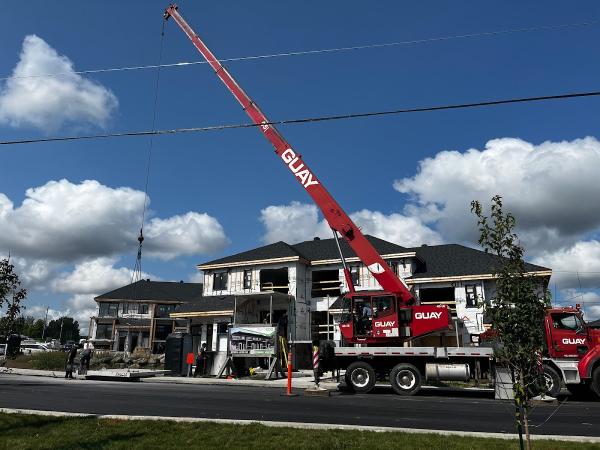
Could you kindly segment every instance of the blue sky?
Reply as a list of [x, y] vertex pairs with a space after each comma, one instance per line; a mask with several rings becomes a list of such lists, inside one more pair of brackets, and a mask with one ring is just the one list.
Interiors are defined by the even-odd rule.
[[[505, 196], [509, 208], [522, 215], [523, 239], [532, 260], [566, 272], [555, 280], [563, 300], [577, 295], [595, 305], [600, 278], [599, 233], [600, 217], [595, 204], [585, 204], [597, 194], [592, 172], [600, 167], [598, 99], [591, 98], [454, 111], [437, 112], [280, 127], [282, 132], [349, 214], [361, 211], [363, 229], [402, 244], [459, 242], [473, 245], [475, 223], [466, 212], [470, 198], [487, 199], [495, 192]], [[600, 25], [565, 29], [510, 34], [355, 51], [232, 62], [225, 65], [272, 120], [591, 90], [597, 90], [600, 64], [595, 56]], [[7, 229], [0, 253], [12, 253], [32, 287], [28, 302], [32, 313], [48, 304], [53, 310], [88, 313], [93, 295], [123, 280], [134, 262], [141, 211], [124, 207], [110, 195], [122, 188], [143, 191], [149, 138], [125, 138], [2, 147], [0, 191], [12, 204], [11, 214], [0, 225]], [[326, 232], [304, 192], [276, 159], [269, 144], [254, 128], [155, 138], [149, 186], [151, 217], [164, 221], [156, 225], [156, 239], [163, 237], [165, 228], [188, 234], [189, 248], [147, 241], [151, 253], [143, 261], [144, 272], [165, 280], [190, 279], [198, 263], [278, 239], [299, 240]], [[180, 12], [220, 58], [412, 40], [526, 27], [574, 23], [600, 19], [598, 2], [487, 2], [330, 2], [179, 2]], [[60, 8], [43, 0], [13, 4], [0, 29], [4, 57], [0, 61], [0, 77], [9, 77], [18, 64], [26, 36], [35, 35], [72, 62], [75, 70], [155, 64], [158, 57], [162, 12], [167, 3], [153, 1], [107, 2], [62, 2]], [[83, 75], [103, 91], [103, 117], [83, 111], [62, 121], [65, 109], [37, 98], [49, 112], [40, 125], [22, 118], [39, 106], [0, 104], [0, 132], [4, 140], [72, 134], [150, 129], [156, 71], [140, 70]], [[157, 114], [157, 128], [175, 128], [248, 122], [244, 112], [206, 65], [162, 69]], [[107, 206], [90, 211], [103, 213], [83, 225], [71, 223], [75, 250], [65, 252], [58, 246], [43, 249], [55, 238], [48, 232], [41, 240], [35, 231], [46, 221], [67, 221], [71, 213], [55, 195], [80, 196], [83, 180], [96, 180], [87, 201], [108, 194]], [[200, 55], [172, 20], [165, 27], [163, 63], [198, 60]], [[36, 225], [36, 214], [20, 210], [28, 189], [45, 187], [37, 203], [50, 202]], [[169, 220], [191, 212], [204, 216], [194, 233]], [[13, 246], [15, 228], [32, 238]], [[581, 287], [569, 270], [586, 272]], [[32, 56], [33, 70], [47, 68]], [[534, 179], [527, 178], [531, 166], [539, 169]], [[63, 190], [47, 183], [64, 179]], [[535, 203], [523, 200], [534, 190]], [[197, 228], [218, 230], [212, 236]], [[2, 80], [3, 96], [11, 87]], [[52, 96], [55, 91], [42, 89], [42, 94]], [[547, 155], [540, 165], [536, 155]], [[103, 273], [105, 282], [93, 283]], [[119, 104], [109, 107], [111, 97]]]

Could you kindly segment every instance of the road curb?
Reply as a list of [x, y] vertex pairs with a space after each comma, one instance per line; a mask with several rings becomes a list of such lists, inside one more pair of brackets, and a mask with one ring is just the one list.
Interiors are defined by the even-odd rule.
[[[492, 438], [510, 440], [519, 439], [517, 434], [447, 430], [442, 430], [411, 428], [350, 425], [275, 421], [205, 418], [156, 416], [122, 415], [107, 415], [87, 413], [80, 413], [23, 409], [0, 408], [0, 413], [38, 415], [54, 417], [89, 417], [99, 419], [122, 420], [139, 420], [168, 421], [186, 423], [203, 423], [210, 422], [215, 423], [244, 425], [259, 424], [271, 427], [286, 427], [300, 429], [327, 430], [352, 430], [378, 432], [397, 432], [419, 434], [435, 434], [482, 438]], [[552, 440], [568, 442], [600, 443], [600, 437], [584, 436], [573, 436], [551, 435], [531, 434], [531, 440]]]

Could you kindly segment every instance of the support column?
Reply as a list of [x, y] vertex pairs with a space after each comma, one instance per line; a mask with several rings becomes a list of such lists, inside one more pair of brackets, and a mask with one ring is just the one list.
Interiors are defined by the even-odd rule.
[[217, 337], [218, 325], [215, 321], [213, 324], [213, 330], [212, 348], [209, 350], [216, 351], [217, 345]]
[[119, 330], [115, 330], [114, 335], [113, 351], [118, 351], [119, 343]]

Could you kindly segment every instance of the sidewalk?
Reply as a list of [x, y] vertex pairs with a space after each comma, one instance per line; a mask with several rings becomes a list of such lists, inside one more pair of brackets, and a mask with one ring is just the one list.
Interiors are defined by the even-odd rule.
[[[158, 373], [157, 377], [141, 378], [140, 381], [145, 383], [188, 384], [211, 385], [239, 386], [254, 387], [268, 387], [281, 389], [285, 389], [287, 385], [287, 379], [285, 378], [274, 380], [252, 379], [247, 378], [239, 379], [230, 379], [210, 377], [202, 378], [167, 376]], [[56, 371], [25, 369], [11, 368], [4, 371], [0, 370], [0, 375], [5, 374], [18, 375], [37, 376], [55, 378], [64, 378], [64, 371]], [[314, 386], [313, 376], [299, 376], [296, 372], [292, 382], [293, 388], [304, 389]], [[321, 381], [320, 386], [326, 389], [333, 390], [337, 390], [338, 383], [334, 380], [328, 379]], [[74, 372], [74, 377], [78, 379], [85, 379], [84, 375], [76, 375]]]

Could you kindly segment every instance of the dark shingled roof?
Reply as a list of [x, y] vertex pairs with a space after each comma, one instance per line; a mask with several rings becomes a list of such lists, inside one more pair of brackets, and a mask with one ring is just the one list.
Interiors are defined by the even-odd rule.
[[203, 285], [200, 283], [164, 282], [144, 280], [141, 280], [132, 284], [119, 288], [96, 297], [95, 300], [141, 300], [158, 301], [187, 302], [202, 296]]
[[236, 254], [208, 262], [200, 265], [209, 264], [221, 264], [241, 262], [267, 259], [293, 257], [302, 256], [288, 244], [282, 241], [280, 241], [275, 243]]
[[[334, 237], [330, 239], [312, 240], [294, 244], [293, 248], [301, 254], [304, 255], [307, 260], [312, 261], [336, 259], [340, 257]], [[373, 245], [380, 255], [403, 253], [410, 251], [402, 246], [381, 239], [370, 235], [365, 235], [369, 242]], [[355, 253], [350, 247], [345, 240], [340, 239], [340, 246], [345, 257], [356, 257]]]
[[274, 301], [282, 299], [289, 299], [289, 296], [285, 294], [277, 292], [267, 293], [244, 295], [209, 296], [198, 298], [178, 306], [173, 313], [205, 312], [233, 310], [236, 302], [236, 296], [238, 307], [244, 301], [248, 299], [267, 300], [272, 296]]
[[[332, 237], [331, 239], [320, 239], [307, 241], [292, 245], [283, 242], [279, 242], [201, 264], [199, 266], [206, 265], [236, 263], [250, 261], [298, 256], [309, 261], [335, 259], [340, 258], [335, 241]], [[408, 251], [406, 248], [370, 235], [365, 236], [381, 255], [389, 254], [402, 253]], [[343, 239], [339, 239], [344, 257], [356, 257], [355, 253]]]
[[[503, 258], [479, 250], [456, 244], [444, 244], [446, 245], [424, 246], [408, 249], [416, 252], [418, 256], [423, 262], [412, 277], [412, 279], [422, 278], [460, 276], [471, 275], [481, 275], [494, 273], [503, 263]], [[526, 267], [527, 271], [548, 271], [550, 269], [532, 264], [526, 262]]]

